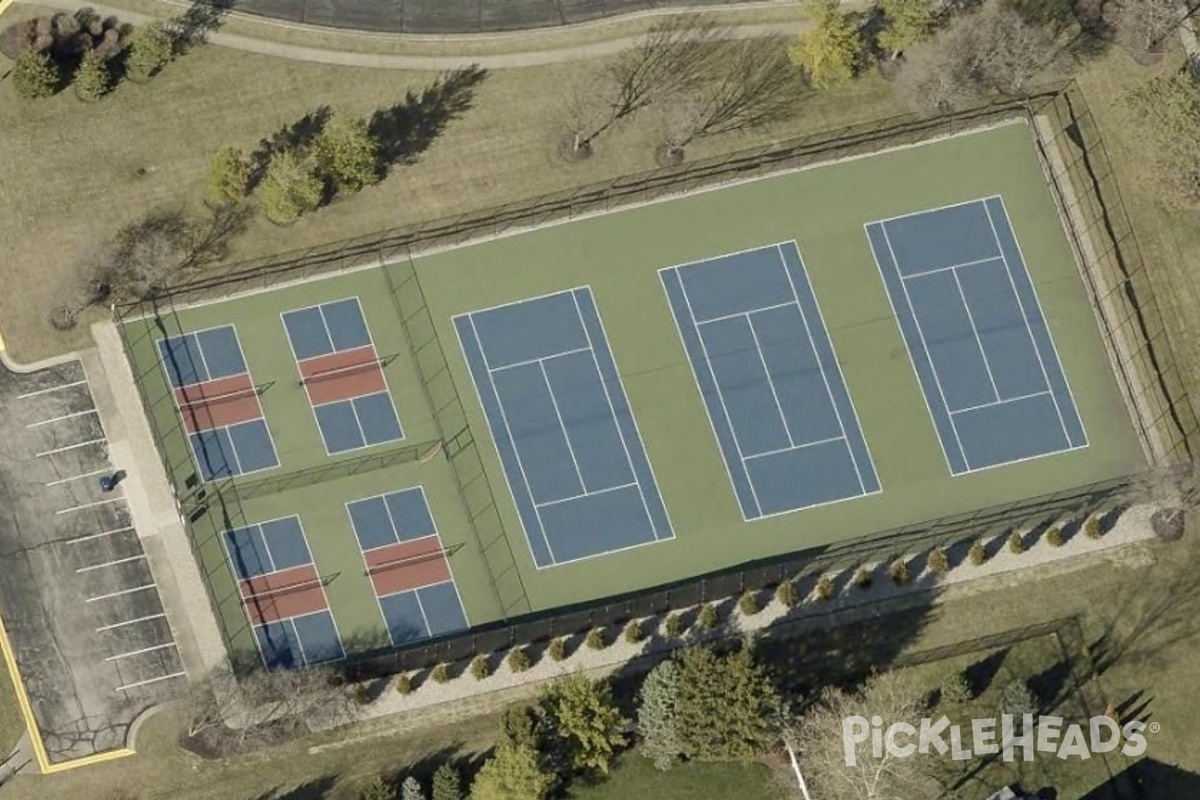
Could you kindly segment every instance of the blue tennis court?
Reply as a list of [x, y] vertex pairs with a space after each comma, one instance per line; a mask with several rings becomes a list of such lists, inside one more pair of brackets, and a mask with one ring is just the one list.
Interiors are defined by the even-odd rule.
[[876, 493], [882, 489], [796, 244], [788, 242], [660, 270], [664, 288], [744, 518], [748, 521]]
[[234, 327], [227, 325], [165, 338], [157, 341], [159, 358], [170, 383], [176, 406], [184, 423], [195, 462], [204, 480], [237, 476], [276, 467], [279, 463], [274, 443], [267, 425], [259, 398]]
[[329, 608], [323, 580], [317, 571], [299, 517], [289, 516], [225, 531], [223, 538], [228, 558], [237, 578], [242, 603], [251, 622], [263, 662], [269, 668], [293, 668], [344, 658], [343, 645]]
[[352, 297], [282, 313], [282, 320], [326, 450], [329, 455], [348, 452], [403, 439], [404, 435], [383, 371], [383, 363], [375, 349], [358, 298]]
[[589, 287], [582, 287], [457, 316], [453, 321], [536, 564], [542, 568], [673, 538], [671, 526]]
[[1088, 446], [1087, 438], [1002, 198], [991, 197], [867, 224], [867, 234], [952, 475], [958, 475]]
[[347, 508], [392, 645], [398, 646], [467, 629], [469, 625], [451, 570], [448, 555], [438, 535], [423, 488], [419, 486], [349, 502]]

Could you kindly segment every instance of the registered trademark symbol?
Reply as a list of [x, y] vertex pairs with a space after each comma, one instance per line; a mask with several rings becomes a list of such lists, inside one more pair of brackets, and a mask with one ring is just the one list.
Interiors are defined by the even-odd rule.
[[1161, 724], [1157, 722], [1152, 722], [1149, 726], [1149, 731], [1154, 734], [1158, 733], [1161, 729]]

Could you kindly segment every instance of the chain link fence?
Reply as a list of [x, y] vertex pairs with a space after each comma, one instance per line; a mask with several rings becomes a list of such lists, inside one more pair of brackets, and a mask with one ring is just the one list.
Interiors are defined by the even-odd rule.
[[[139, 313], [156, 319], [186, 304], [256, 291], [350, 269], [382, 268], [438, 426], [443, 456], [450, 462], [476, 543], [493, 576], [493, 592], [505, 619], [451, 638], [355, 658], [346, 668], [356, 678], [379, 676], [609, 626], [773, 586], [796, 577], [923, 552], [929, 548], [1109, 509], [1128, 500], [1133, 476], [881, 532], [849, 542], [754, 563], [621, 597], [533, 614], [466, 414], [451, 375], [411, 259], [422, 254], [521, 230], [840, 159], [858, 157], [1015, 120], [1030, 124], [1069, 237], [1075, 248], [1119, 382], [1151, 464], [1168, 464], [1191, 458], [1198, 426], [1178, 372], [1136, 241], [1095, 123], [1073, 83], [1022, 98], [1001, 98], [950, 116], [933, 118], [905, 115], [841, 128], [771, 145], [604, 182], [534, 199], [267, 258], [224, 265], [200, 274], [182, 275], [156, 300], [113, 309], [120, 321]], [[227, 483], [206, 484], [179, 503], [198, 537], [219, 535], [219, 526], [240, 515], [237, 487]], [[161, 401], [142, 395], [149, 411]]]

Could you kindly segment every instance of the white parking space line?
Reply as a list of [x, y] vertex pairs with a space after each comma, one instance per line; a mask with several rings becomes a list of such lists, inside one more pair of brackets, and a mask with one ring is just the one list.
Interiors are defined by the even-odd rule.
[[116, 691], [121, 691], [174, 678], [186, 676], [186, 672], [182, 671], [129, 684], [116, 687]]
[[83, 447], [88, 445], [106, 442], [103, 436], [95, 439], [86, 441], [41, 452], [35, 454], [35, 457], [42, 457]]
[[98, 413], [95, 408], [64, 415], [57, 417], [28, 424], [24, 427], [29, 428], [34, 428], [52, 423]]
[[114, 623], [96, 628], [96, 632], [102, 632], [130, 625], [166, 617], [166, 613], [161, 613], [145, 616]]
[[84, 602], [89, 603], [112, 598], [137, 592], [156, 588], [156, 584], [152, 583], [146, 585], [88, 598]]
[[57, 515], [64, 514], [83, 509], [115, 502], [124, 499], [124, 495], [118, 495], [113, 497], [64, 509], [59, 510], [54, 513]]
[[135, 656], [168, 648], [175, 647], [175, 642], [168, 642], [112, 656], [105, 658], [105, 662], [111, 662], [126, 658]]
[[82, 567], [75, 570], [77, 574], [131, 562], [140, 561], [146, 559], [145, 553], [138, 555], [98, 564]]
[[24, 399], [77, 386], [86, 384], [86, 380], [80, 380], [64, 384], [18, 395], [15, 399]]
[[111, 472], [111, 468], [104, 468], [81, 474], [56, 480], [45, 484], [47, 487], [59, 485], [73, 481], [95, 476], [109, 472]]
[[62, 541], [61, 544], [72, 544], [95, 539], [117, 533], [134, 530], [134, 526], [126, 526], [119, 528], [100, 532]]

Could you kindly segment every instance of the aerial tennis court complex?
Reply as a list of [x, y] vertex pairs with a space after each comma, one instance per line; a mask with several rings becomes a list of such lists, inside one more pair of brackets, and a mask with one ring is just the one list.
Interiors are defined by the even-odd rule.
[[[330, 661], [355, 653], [423, 642], [524, 614], [587, 603], [797, 551], [831, 547], [895, 528], [1125, 476], [1145, 462], [1027, 125], [1012, 123], [928, 143], [736, 184], [428, 254], [125, 319], [128, 348], [228, 641], [241, 654], [278, 667]], [[454, 459], [468, 447], [478, 456], [479, 473], [464, 478]], [[480, 492], [498, 527], [480, 533]]]

